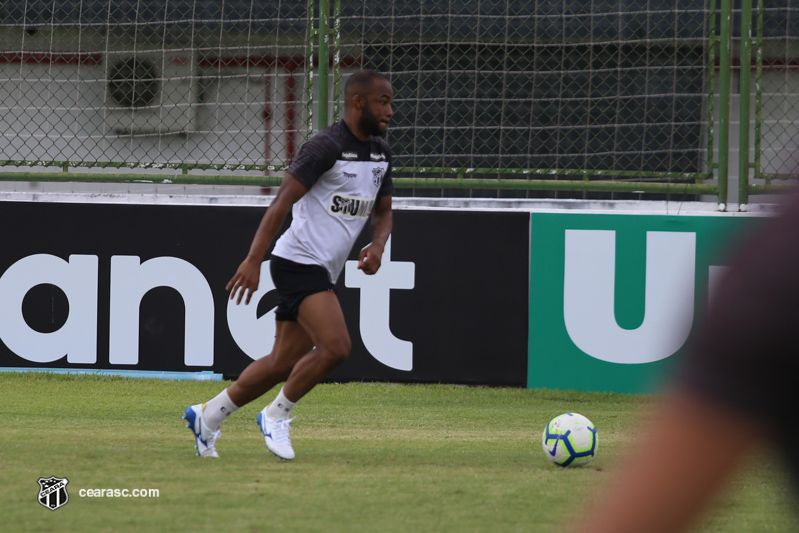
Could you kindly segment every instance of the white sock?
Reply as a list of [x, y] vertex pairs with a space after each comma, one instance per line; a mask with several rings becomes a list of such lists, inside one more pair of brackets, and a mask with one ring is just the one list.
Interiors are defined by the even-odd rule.
[[224, 420], [231, 414], [236, 411], [239, 407], [235, 405], [229, 397], [227, 389], [224, 389], [221, 393], [211, 400], [206, 403], [203, 412], [203, 419], [205, 423], [211, 431], [216, 431]]
[[291, 410], [297, 404], [290, 401], [285, 397], [282, 387], [277, 396], [267, 408], [267, 416], [273, 420], [279, 420], [289, 418]]

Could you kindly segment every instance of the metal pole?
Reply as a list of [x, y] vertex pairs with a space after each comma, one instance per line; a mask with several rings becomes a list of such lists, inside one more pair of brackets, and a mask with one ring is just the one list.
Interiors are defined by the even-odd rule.
[[306, 139], [310, 138], [313, 132], [313, 70], [314, 66], [313, 53], [313, 40], [315, 35], [314, 22], [314, 10], [315, 0], [307, 0], [306, 25], [305, 73], [306, 79]]
[[718, 207], [719, 211], [725, 211], [727, 206], [729, 163], [729, 120], [730, 98], [730, 76], [731, 40], [731, 0], [721, 0], [720, 44], [719, 63], [720, 67], [719, 84], [719, 132]]
[[329, 29], [330, 15], [330, 7], [329, 0], [319, 0], [319, 21], [318, 30], [319, 34], [318, 55], [318, 84], [319, 88], [318, 99], [319, 103], [318, 118], [318, 129], [321, 130], [329, 124], [329, 51], [330, 33]]
[[[758, 178], [761, 174], [762, 140], [762, 119], [763, 115], [762, 111], [763, 99], [763, 44], [764, 4], [763, 0], [759, 0], [758, 4], [756, 49], [756, 67], [755, 90], [755, 102], [754, 157], [753, 161], [754, 167], [754, 173], [753, 178]], [[750, 184], [748, 188], [748, 193], [752, 195], [752, 185]]]
[[333, 122], [339, 122], [341, 113], [340, 92], [341, 70], [341, 53], [340, 49], [341, 45], [341, 0], [335, 0], [334, 5], [334, 30], [333, 34], [334, 42], [333, 69], [334, 69], [333, 78]]
[[715, 143], [714, 132], [715, 120], [714, 113], [716, 102], [715, 103], [716, 87], [716, 49], [719, 39], [717, 32], [716, 23], [717, 4], [715, 0], [710, 2], [709, 21], [709, 36], [707, 60], [707, 107], [706, 116], [708, 124], [707, 126], [706, 153], [707, 160], [706, 167], [707, 172], [712, 175], [713, 170], [718, 168], [714, 151]]
[[742, 0], [741, 7], [741, 41], [740, 64], [740, 117], [739, 140], [739, 210], [745, 211], [749, 200], [749, 194], [748, 190], [750, 169], [749, 154], [750, 93], [751, 73], [751, 24], [752, 0]]

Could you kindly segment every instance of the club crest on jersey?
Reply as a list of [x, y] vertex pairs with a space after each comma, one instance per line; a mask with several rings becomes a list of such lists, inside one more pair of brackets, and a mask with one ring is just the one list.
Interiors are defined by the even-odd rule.
[[59, 478], [52, 476], [49, 478], [39, 478], [38, 481], [40, 488], [38, 496], [38, 500], [40, 504], [53, 511], [63, 506], [69, 501], [69, 497], [65, 487], [69, 482], [67, 478]]
[[373, 179], [373, 183], [375, 187], [379, 187], [383, 176], [385, 172], [385, 169], [381, 167], [376, 167], [372, 169]]
[[368, 217], [372, 209], [374, 203], [374, 199], [340, 194], [335, 194], [331, 199], [328, 209], [328, 213], [335, 216], [351, 219], [360, 219]]

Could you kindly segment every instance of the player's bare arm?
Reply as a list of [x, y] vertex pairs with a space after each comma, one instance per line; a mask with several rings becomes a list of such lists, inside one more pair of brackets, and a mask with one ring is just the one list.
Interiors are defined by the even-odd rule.
[[377, 200], [371, 216], [370, 228], [372, 236], [372, 242], [360, 251], [358, 261], [358, 269], [369, 275], [375, 274], [379, 269], [382, 263], [382, 255], [393, 226], [392, 207], [392, 200], [391, 196], [381, 196]]
[[261, 221], [254, 237], [248, 254], [226, 286], [226, 290], [230, 291], [230, 300], [236, 299], [237, 306], [244, 299], [245, 305], [249, 304], [253, 293], [258, 289], [261, 265], [268, 249], [275, 237], [292, 206], [308, 191], [296, 178], [287, 173], [274, 200], [269, 206]]

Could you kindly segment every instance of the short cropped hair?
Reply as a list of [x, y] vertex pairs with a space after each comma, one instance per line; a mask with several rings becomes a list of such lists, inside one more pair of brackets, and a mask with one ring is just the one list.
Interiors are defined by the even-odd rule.
[[348, 79], [345, 85], [345, 107], [355, 94], [363, 95], [370, 90], [375, 80], [380, 79], [388, 79], [382, 74], [375, 70], [370, 70], [366, 69], [353, 73]]

